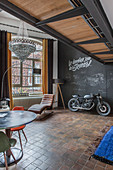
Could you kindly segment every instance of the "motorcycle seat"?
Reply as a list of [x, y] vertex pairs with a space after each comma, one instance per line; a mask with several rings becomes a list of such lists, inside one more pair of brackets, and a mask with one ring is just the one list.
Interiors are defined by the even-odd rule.
[[85, 95], [84, 98], [87, 99], [92, 99], [93, 98], [92, 95]]

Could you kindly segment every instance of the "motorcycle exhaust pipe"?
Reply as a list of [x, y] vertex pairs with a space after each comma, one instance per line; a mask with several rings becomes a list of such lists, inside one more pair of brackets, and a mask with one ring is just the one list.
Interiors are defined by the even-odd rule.
[[77, 109], [86, 110], [91, 110], [91, 108], [87, 108], [77, 107], [73, 107], [73, 109]]
[[93, 103], [92, 107], [88, 108], [78, 107], [73, 107], [73, 109], [77, 109], [86, 110], [91, 110], [94, 106], [96, 104]]

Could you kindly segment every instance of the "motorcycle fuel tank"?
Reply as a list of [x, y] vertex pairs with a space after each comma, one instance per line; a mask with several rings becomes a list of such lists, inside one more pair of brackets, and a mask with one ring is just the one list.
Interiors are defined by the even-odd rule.
[[91, 95], [85, 95], [84, 98], [86, 99], [90, 99], [94, 97]]

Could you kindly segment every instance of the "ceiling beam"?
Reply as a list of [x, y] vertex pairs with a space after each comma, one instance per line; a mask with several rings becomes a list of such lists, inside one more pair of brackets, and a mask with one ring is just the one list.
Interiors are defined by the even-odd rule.
[[[41, 21], [36, 18], [32, 16], [20, 8], [19, 8], [7, 0], [0, 0], [0, 8], [11, 14], [20, 19], [24, 21], [37, 28], [37, 27], [36, 24], [38, 22], [39, 22]], [[85, 54], [102, 63], [105, 64], [105, 62], [99, 58], [97, 57], [93, 54], [92, 54], [88, 51], [81, 47], [76, 44], [73, 44], [73, 41], [67, 38], [61, 34], [50, 27], [46, 25], [41, 25], [43, 26], [39, 26], [38, 29], [42, 30], [43, 31], [56, 38], [62, 42], [70, 46], [71, 47], [73, 47], [78, 50]]]
[[53, 22], [54, 22], [66, 19], [74, 17], [83, 15], [89, 13], [87, 9], [83, 6], [79, 6], [81, 7], [78, 7], [74, 9], [72, 9], [68, 11], [62, 13], [52, 17], [45, 20], [41, 21], [35, 24], [38, 26], [39, 26]]
[[83, 44], [87, 44], [100, 43], [104, 43], [108, 42], [106, 38], [96, 38], [98, 39], [86, 40], [88, 41], [77, 42], [76, 44], [80, 45]]
[[105, 61], [112, 61], [113, 59], [113, 58], [109, 58], [111, 59], [102, 59]]
[[105, 13], [99, 0], [89, 0], [91, 1], [87, 0], [81, 0], [84, 5], [92, 16], [97, 24], [98, 24], [99, 27], [102, 31], [107, 39], [111, 44], [113, 47], [113, 31], [108, 19]]
[[75, 6], [73, 2], [73, 0], [67, 0], [71, 5], [71, 6], [75, 8]]
[[93, 53], [95, 55], [108, 54], [113, 54], [113, 51], [105, 51], [101, 52]]

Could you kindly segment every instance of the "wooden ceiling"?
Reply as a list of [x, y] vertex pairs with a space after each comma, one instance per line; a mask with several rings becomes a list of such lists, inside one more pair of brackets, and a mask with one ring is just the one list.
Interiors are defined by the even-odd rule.
[[[42, 21], [43, 20], [47, 19], [54, 16], [67, 11], [73, 9], [73, 6], [67, 1], [69, 0], [9, 0], [9, 2], [13, 3], [13, 4], [29, 14], [34, 17]], [[81, 42], [83, 41], [96, 39], [102, 36], [98, 35], [97, 34], [86, 22], [82, 16], [78, 16], [76, 17], [75, 17], [59, 21], [51, 23], [48, 24], [48, 26], [55, 30], [67, 38], [75, 43]], [[93, 44], [84, 44], [78, 45], [87, 51], [91, 53], [103, 52], [104, 51], [109, 51], [109, 50], [108, 46], [104, 43], [97, 43]], [[100, 60], [108, 63], [108, 60], [104, 60], [107, 59], [111, 59], [113, 58], [113, 54], [105, 54], [99, 55], [101, 54], [95, 54], [96, 58]], [[109, 60], [109, 62], [113, 62], [113, 60]], [[81, 2], [78, 0], [77, 0], [77, 1]]]

